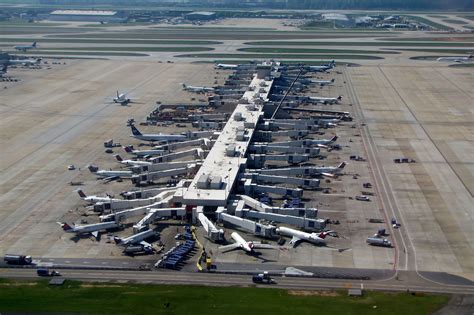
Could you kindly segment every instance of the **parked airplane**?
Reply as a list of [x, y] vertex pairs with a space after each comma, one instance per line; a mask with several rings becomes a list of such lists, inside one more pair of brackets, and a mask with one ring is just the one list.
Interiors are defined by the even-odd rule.
[[275, 230], [278, 234], [293, 237], [289, 243], [292, 247], [296, 247], [299, 242], [304, 240], [318, 245], [322, 245], [326, 244], [325, 237], [333, 231], [322, 232], [320, 233], [308, 233], [293, 229], [285, 227], [280, 227]]
[[228, 245], [218, 247], [220, 251], [225, 252], [237, 249], [241, 249], [248, 253], [253, 253], [255, 248], [256, 249], [274, 249], [279, 248], [274, 246], [266, 244], [262, 244], [259, 242], [248, 241], [248, 242], [241, 236], [236, 232], [231, 233], [231, 237], [235, 242], [235, 243]]
[[9, 59], [7, 62], [8, 65], [17, 65], [30, 66], [37, 65], [41, 62], [41, 58], [36, 58], [38, 59]]
[[130, 154], [133, 154], [139, 157], [153, 156], [158, 155], [160, 156], [165, 154], [169, 152], [166, 150], [157, 150], [159, 149], [151, 150], [135, 150], [129, 147], [130, 146], [126, 146], [124, 147], [123, 147], [126, 152]]
[[309, 66], [309, 71], [318, 72], [326, 72], [331, 69], [335, 67], [335, 61], [333, 60], [328, 64], [327, 64], [319, 66]]
[[215, 68], [220, 69], [225, 69], [232, 70], [237, 68], [239, 66], [235, 64], [217, 64]]
[[126, 95], [128, 94], [124, 93], [120, 93], [120, 95], [118, 89], [117, 92], [115, 99], [114, 97], [113, 100], [116, 103], [120, 103], [122, 105], [126, 105], [131, 102], [130, 98], [127, 98]]
[[136, 166], [145, 165], [149, 165], [153, 164], [152, 162], [144, 161], [131, 160], [129, 159], [125, 160], [124, 161], [120, 155], [115, 155], [115, 157], [120, 163], [125, 165], [128, 166]]
[[337, 141], [338, 137], [337, 135], [333, 135], [335, 136], [330, 139], [327, 139], [311, 140], [311, 143], [314, 145], [328, 145]]
[[466, 57], [461, 56], [443, 57], [441, 57], [437, 58], [437, 61], [441, 61], [441, 62], [445, 61], [450, 62], [462, 62], [469, 61], [474, 57], [471, 53], [469, 56], [464, 56]]
[[155, 231], [151, 230], [146, 230], [142, 232], [140, 232], [129, 237], [125, 238], [114, 237], [114, 241], [119, 245], [123, 245], [125, 246], [135, 244], [140, 244], [145, 247], [143, 248], [152, 249], [152, 245], [144, 240], [148, 238], [153, 237], [156, 235]]
[[104, 222], [92, 224], [84, 225], [75, 225], [72, 227], [66, 223], [58, 222], [57, 222], [63, 229], [66, 233], [75, 233], [78, 235], [89, 233], [93, 235], [97, 239], [99, 235], [99, 231], [107, 230], [109, 229], [113, 229], [119, 227], [119, 224], [115, 222]]
[[344, 168], [347, 164], [346, 162], [343, 162], [338, 165], [339, 166], [333, 167], [335, 166], [329, 167], [315, 167], [315, 168], [319, 174], [329, 177], [334, 177], [334, 175], [339, 174]]
[[7, 73], [7, 69], [8, 65], [6, 64], [5, 63], [2, 67], [2, 69], [0, 71], [0, 77], [4, 77], [2, 76], [5, 75]]
[[133, 172], [132, 171], [102, 170], [97, 170], [96, 167], [90, 166], [89, 165], [89, 170], [94, 174], [99, 177], [104, 179], [105, 180], [111, 180], [117, 178], [131, 178], [133, 174]]
[[80, 197], [85, 201], [90, 202], [88, 203], [104, 202], [120, 200], [122, 199], [118, 199], [112, 198], [109, 196], [105, 197], [95, 196], [88, 196], [81, 190], [79, 190], [77, 191]]
[[20, 45], [14, 46], [14, 49], [19, 51], [26, 52], [28, 50], [32, 49], [36, 49], [37, 45], [37, 42], [33, 42], [33, 44], [31, 45]]
[[338, 98], [319, 97], [313, 96], [308, 98], [310, 99], [310, 100], [315, 102], [327, 105], [328, 104], [339, 104], [339, 101], [341, 101], [343, 97], [341, 96], [336, 97]]
[[143, 134], [133, 125], [131, 125], [132, 134], [131, 137], [146, 141], [153, 141], [151, 142], [158, 141], [162, 142], [177, 141], [183, 141], [187, 139], [188, 138], [184, 135], [162, 134]]
[[321, 86], [329, 85], [335, 82], [335, 79], [331, 79], [333, 80], [310, 80], [311, 83], [313, 83], [317, 84]]
[[214, 92], [215, 90], [215, 89], [211, 87], [199, 86], [189, 86], [184, 83], [182, 83], [183, 90], [189, 91], [190, 92], [201, 93]]

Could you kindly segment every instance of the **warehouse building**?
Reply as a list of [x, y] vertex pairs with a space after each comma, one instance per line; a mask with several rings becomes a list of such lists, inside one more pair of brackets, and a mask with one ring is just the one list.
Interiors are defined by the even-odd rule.
[[194, 11], [196, 12], [191, 12], [184, 15], [185, 19], [190, 20], [209, 20], [216, 19], [217, 17], [215, 12], [199, 11]]
[[127, 19], [119, 15], [117, 11], [110, 11], [88, 10], [55, 10], [49, 14], [48, 20], [61, 21], [73, 21], [96, 22], [123, 22]]

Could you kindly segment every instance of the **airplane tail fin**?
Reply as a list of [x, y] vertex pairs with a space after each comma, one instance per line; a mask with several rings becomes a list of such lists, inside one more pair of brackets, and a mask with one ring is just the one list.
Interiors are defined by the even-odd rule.
[[337, 99], [337, 100], [341, 101], [343, 97], [342, 95], [339, 95]]
[[117, 99], [119, 99], [119, 91], [118, 90], [116, 91]]
[[96, 173], [98, 169], [98, 168], [97, 166], [89, 165], [88, 168], [91, 173]]
[[333, 142], [337, 141], [338, 137], [337, 135], [334, 135], [333, 139], [332, 137], [330, 141]]
[[125, 152], [130, 153], [132, 153], [132, 148], [129, 146], [125, 146], [123, 147], [125, 151]]
[[36, 48], [37, 46], [37, 42], [35, 42], [37, 41], [33, 42], [32, 47]]
[[79, 189], [78, 191], [77, 191], [80, 197], [82, 198], [86, 198], [87, 196], [83, 191]]
[[335, 60], [331, 60], [331, 64], [330, 62], [331, 66], [333, 66], [334, 68], [335, 64]]
[[340, 169], [344, 169], [344, 168], [347, 164], [345, 161], [341, 163], [340, 163], [337, 168]]
[[113, 237], [115, 243], [118, 244], [120, 244], [122, 241], [122, 239], [116, 236], [114, 236], [114, 239]]
[[186, 89], [187, 85], [184, 83], [180, 83], [182, 84], [182, 88], [185, 89]]
[[331, 81], [331, 83], [334, 83], [335, 81], [334, 77]]
[[138, 136], [142, 135], [142, 133], [133, 125], [131, 125], [132, 134]]
[[116, 160], [118, 160], [120, 162], [124, 161], [123, 160], [121, 156], [117, 154], [118, 155], [115, 155]]
[[59, 223], [57, 224], [60, 224], [64, 231], [68, 231], [72, 229], [73, 228], [66, 223], [57, 222]]
[[331, 232], [329, 231], [325, 232], [322, 232], [318, 234], [318, 237], [322, 239], [323, 239], [327, 238], [325, 237]]
[[9, 65], [5, 64], [1, 67], [3, 68], [0, 70], [1, 72], [5, 72], [6, 74], [8, 66]]

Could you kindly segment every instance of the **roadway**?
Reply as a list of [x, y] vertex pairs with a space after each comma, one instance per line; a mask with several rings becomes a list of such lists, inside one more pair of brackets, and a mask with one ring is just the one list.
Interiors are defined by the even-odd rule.
[[[134, 271], [112, 270], [61, 270], [62, 277], [67, 279], [94, 282], [112, 281], [142, 283], [165, 284], [220, 286], [253, 286], [250, 275], [241, 275], [231, 274], [165, 271]], [[361, 288], [369, 290], [392, 291], [403, 291], [435, 293], [466, 294], [474, 294], [474, 287], [467, 285], [454, 285], [438, 284], [427, 281], [421, 281], [413, 277], [411, 272], [401, 272], [398, 278], [378, 281], [353, 281], [337, 279], [327, 279], [295, 277], [275, 277], [277, 284], [270, 287], [284, 289], [301, 289], [305, 290]], [[0, 277], [3, 278], [27, 280], [38, 279], [35, 269], [22, 269], [9, 268], [0, 270]], [[265, 287], [268, 285], [256, 285], [260, 287]]]

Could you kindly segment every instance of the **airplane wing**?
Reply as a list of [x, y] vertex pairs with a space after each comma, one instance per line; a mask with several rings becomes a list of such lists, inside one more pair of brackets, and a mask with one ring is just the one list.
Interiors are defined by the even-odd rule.
[[223, 252], [231, 251], [232, 250], [236, 249], [240, 247], [239, 244], [235, 243], [232, 244], [223, 246], [220, 246], [218, 249]]
[[296, 247], [297, 244], [300, 240], [301, 242], [301, 239], [295, 236], [294, 235], [289, 243], [291, 245], [292, 245], [293, 248]]
[[139, 244], [146, 248], [152, 248], [152, 245], [149, 243], [145, 241], [141, 241]]
[[119, 176], [112, 176], [104, 178], [103, 177], [103, 181], [106, 183], [116, 180], [117, 180], [121, 177]]
[[253, 243], [253, 248], [256, 249], [279, 249], [279, 246], [276, 246], [268, 244], [264, 244], [256, 242]]

